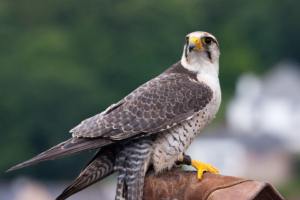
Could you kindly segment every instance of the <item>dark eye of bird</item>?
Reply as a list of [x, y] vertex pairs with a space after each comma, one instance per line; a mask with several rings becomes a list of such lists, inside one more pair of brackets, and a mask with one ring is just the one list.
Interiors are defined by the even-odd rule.
[[207, 44], [205, 45], [212, 44], [213, 40], [211, 38], [207, 37], [204, 39], [204, 43]]

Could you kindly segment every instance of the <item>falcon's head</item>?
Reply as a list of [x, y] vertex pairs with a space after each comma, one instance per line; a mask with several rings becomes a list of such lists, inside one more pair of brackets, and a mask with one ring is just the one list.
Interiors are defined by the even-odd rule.
[[181, 62], [184, 67], [190, 70], [195, 72], [200, 73], [218, 74], [219, 68], [219, 55], [220, 57], [219, 45], [215, 37], [207, 32], [202, 32], [198, 31], [190, 33], [186, 37], [186, 42], [184, 47], [184, 51], [182, 57]]

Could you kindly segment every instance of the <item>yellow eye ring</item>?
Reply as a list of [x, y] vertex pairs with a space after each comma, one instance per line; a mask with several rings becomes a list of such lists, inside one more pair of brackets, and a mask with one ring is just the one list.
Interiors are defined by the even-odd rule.
[[209, 37], [206, 37], [202, 38], [202, 40], [203, 44], [207, 45], [211, 45], [213, 43], [213, 39]]

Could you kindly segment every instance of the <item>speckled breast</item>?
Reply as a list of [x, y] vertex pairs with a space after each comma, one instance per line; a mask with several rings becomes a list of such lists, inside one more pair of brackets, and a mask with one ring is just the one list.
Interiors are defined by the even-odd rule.
[[153, 145], [153, 153], [152, 162], [156, 171], [159, 172], [172, 167], [175, 161], [177, 161], [181, 157], [183, 152], [188, 148], [196, 136], [204, 129], [206, 125], [210, 120], [211, 117], [207, 114], [207, 108], [194, 115], [191, 119], [181, 123], [173, 127], [158, 134], [156, 139]]

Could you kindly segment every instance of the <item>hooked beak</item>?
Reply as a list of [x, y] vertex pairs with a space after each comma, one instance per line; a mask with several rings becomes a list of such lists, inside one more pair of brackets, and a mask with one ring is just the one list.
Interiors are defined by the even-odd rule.
[[194, 37], [189, 40], [189, 44], [188, 48], [190, 53], [192, 50], [197, 50], [198, 52], [201, 48], [203, 49], [205, 48], [201, 45], [200, 41], [201, 40], [195, 37]]

